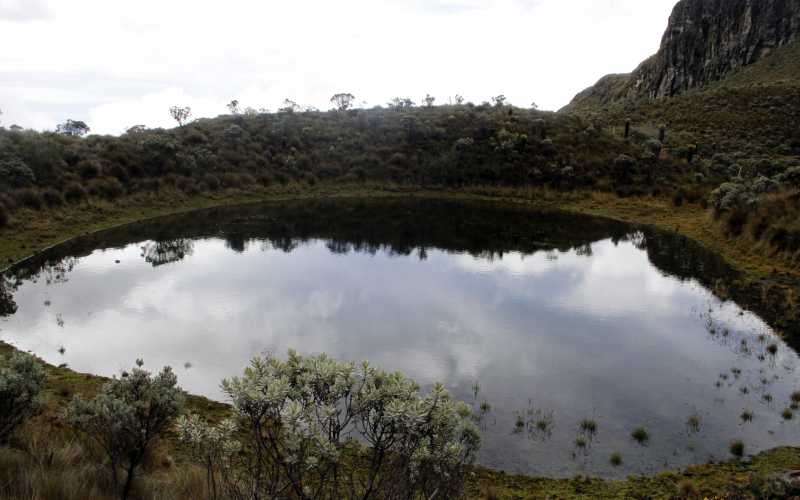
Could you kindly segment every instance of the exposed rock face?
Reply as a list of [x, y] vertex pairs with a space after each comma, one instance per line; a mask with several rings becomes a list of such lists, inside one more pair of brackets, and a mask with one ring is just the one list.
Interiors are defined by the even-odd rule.
[[622, 98], [659, 98], [672, 96], [695, 87], [719, 80], [731, 71], [753, 63], [773, 49], [800, 39], [800, 0], [681, 0], [674, 8], [658, 53], [644, 62], [629, 76], [610, 75], [577, 96], [568, 108], [582, 104], [604, 105]]

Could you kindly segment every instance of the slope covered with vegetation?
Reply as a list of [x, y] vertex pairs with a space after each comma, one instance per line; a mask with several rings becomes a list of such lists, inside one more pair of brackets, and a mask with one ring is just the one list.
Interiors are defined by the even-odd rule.
[[644, 141], [658, 139], [663, 132], [665, 156], [691, 158], [697, 175], [721, 181], [721, 185], [708, 193], [714, 216], [720, 220], [720, 230], [735, 240], [773, 258], [780, 258], [796, 267], [800, 262], [800, 228], [797, 223], [800, 206], [800, 131], [795, 118], [800, 115], [800, 41], [774, 50], [758, 61], [731, 73], [721, 81], [670, 98], [660, 99], [622, 99], [600, 106], [588, 101], [576, 102], [567, 112], [618, 133], [629, 123], [634, 137]]
[[5, 197], [5, 205], [13, 205], [15, 197], [20, 204], [57, 204], [63, 201], [79, 201], [88, 194], [110, 198], [137, 191], [158, 189], [163, 184], [173, 184], [188, 192], [251, 184], [379, 181], [433, 185], [491, 184], [516, 185], [535, 183], [592, 184], [603, 178], [608, 165], [621, 153], [635, 154], [635, 149], [624, 141], [593, 129], [580, 118], [528, 111], [506, 106], [465, 105], [422, 108], [355, 110], [336, 112], [282, 112], [274, 114], [234, 115], [202, 120], [171, 130], [134, 128], [121, 137], [90, 136], [84, 139], [61, 134], [14, 130], [0, 131], [0, 192], [16, 191]]

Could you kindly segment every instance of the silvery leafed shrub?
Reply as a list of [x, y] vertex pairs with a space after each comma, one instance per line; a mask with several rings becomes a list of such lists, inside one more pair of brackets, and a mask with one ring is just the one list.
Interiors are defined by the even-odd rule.
[[212, 427], [194, 416], [179, 419], [178, 428], [182, 441], [190, 446], [199, 462], [207, 468], [209, 486], [214, 495], [237, 498], [270, 498], [283, 495], [305, 499], [372, 498], [376, 499], [455, 498], [461, 495], [467, 467], [473, 463], [480, 444], [480, 438], [470, 408], [457, 401], [440, 385], [423, 395], [416, 383], [399, 373], [386, 373], [369, 365], [337, 362], [325, 356], [303, 357], [290, 350], [287, 361], [271, 357], [255, 357], [242, 376], [223, 381], [222, 387], [233, 403], [235, 418]]
[[5, 444], [17, 428], [30, 418], [36, 415], [41, 411], [43, 404], [40, 395], [46, 378], [43, 368], [32, 356], [20, 353], [16, 353], [12, 355], [0, 358], [0, 444]]
[[[142, 463], [151, 445], [174, 423], [174, 419], [184, 410], [184, 393], [177, 385], [177, 377], [168, 366], [155, 376], [141, 368], [143, 362], [139, 359], [131, 372], [123, 372], [121, 378], [115, 378], [104, 385], [99, 394], [89, 401], [77, 395], [71, 402], [66, 412], [67, 422], [102, 449], [108, 457], [115, 486], [121, 488], [121, 498], [126, 498], [130, 491], [137, 467]], [[124, 481], [119, 476], [119, 467], [125, 471]]]

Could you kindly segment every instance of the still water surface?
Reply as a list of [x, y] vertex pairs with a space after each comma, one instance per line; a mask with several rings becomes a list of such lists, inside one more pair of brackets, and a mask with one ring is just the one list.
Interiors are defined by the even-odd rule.
[[[485, 401], [492, 408], [483, 418], [484, 443], [480, 463], [511, 472], [559, 476], [588, 473], [609, 477], [651, 472], [727, 456], [729, 441], [742, 438], [749, 453], [776, 446], [800, 444], [800, 414], [787, 422], [781, 416], [798, 384], [798, 356], [756, 316], [714, 296], [707, 286], [731, 274], [722, 261], [676, 236], [593, 218], [541, 213], [486, 204], [410, 200], [367, 201], [352, 200], [219, 209], [138, 224], [79, 239], [40, 256], [6, 274], [1, 296], [0, 338], [55, 364], [64, 363], [80, 371], [112, 376], [141, 356], [152, 370], [171, 364], [185, 390], [223, 400], [218, 381], [239, 373], [252, 355], [264, 352], [283, 354], [291, 347], [308, 354], [324, 352], [343, 360], [367, 360], [385, 369], [402, 371], [425, 386], [441, 380], [458, 397], [478, 407]], [[646, 447], [635, 442], [629, 434], [641, 425], [651, 434]], [[579, 428], [584, 418], [596, 421], [598, 432], [590, 434]], [[612, 468], [608, 458], [615, 450], [623, 454], [624, 466]], [[744, 410], [755, 414], [751, 424], [740, 420]], [[691, 416], [699, 417], [699, 428], [688, 423]]]

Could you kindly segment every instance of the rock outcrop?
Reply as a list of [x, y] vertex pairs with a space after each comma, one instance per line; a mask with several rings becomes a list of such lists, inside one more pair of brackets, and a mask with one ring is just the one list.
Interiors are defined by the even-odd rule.
[[580, 93], [567, 108], [587, 106], [603, 106], [620, 99], [629, 98], [660, 98], [667, 97], [720, 80], [732, 71], [756, 62], [771, 50], [800, 39], [800, 0], [681, 0], [673, 10], [659, 52], [644, 62], [629, 75], [610, 75], [602, 79], [594, 86]]

